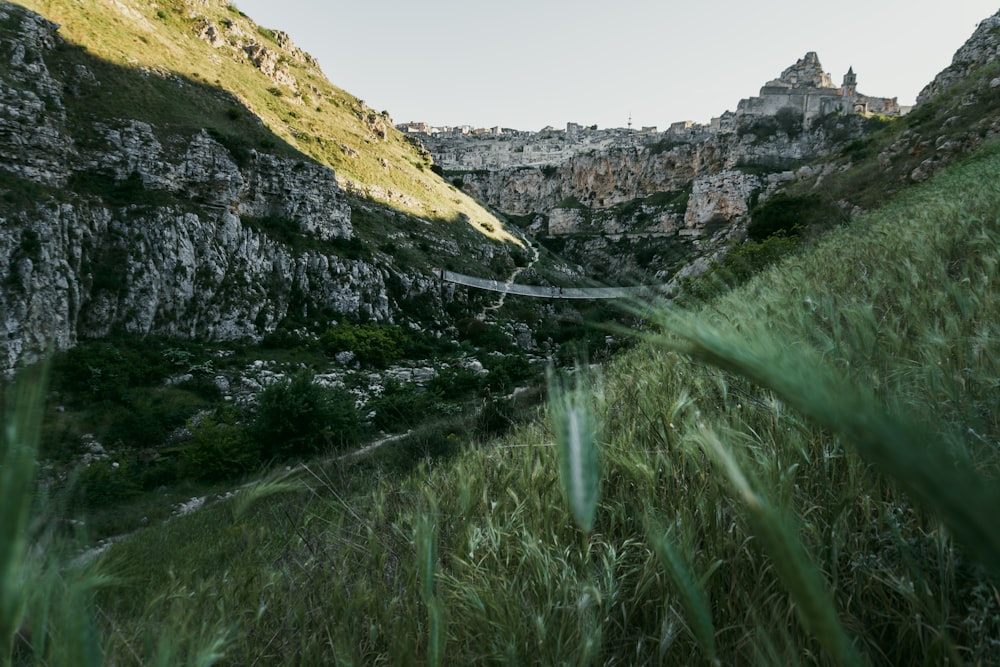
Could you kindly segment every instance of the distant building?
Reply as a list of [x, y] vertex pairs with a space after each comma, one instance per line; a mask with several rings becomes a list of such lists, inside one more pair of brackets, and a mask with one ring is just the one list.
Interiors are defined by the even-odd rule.
[[900, 115], [904, 112], [895, 98], [881, 98], [864, 95], [857, 91], [857, 76], [851, 67], [848, 71], [840, 87], [834, 85], [829, 74], [824, 72], [815, 52], [810, 52], [783, 72], [780, 77], [766, 83], [760, 90], [759, 96], [741, 100], [736, 109], [736, 116], [773, 116], [783, 109], [790, 108], [800, 112], [806, 121], [834, 112], [853, 113], [865, 115], [880, 114], [892, 116]]

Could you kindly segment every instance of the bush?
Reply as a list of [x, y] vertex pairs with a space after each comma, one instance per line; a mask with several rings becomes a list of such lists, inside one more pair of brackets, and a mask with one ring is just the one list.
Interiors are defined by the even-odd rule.
[[499, 437], [509, 431], [515, 424], [516, 411], [512, 402], [504, 399], [491, 398], [486, 400], [476, 418], [476, 433], [480, 440], [484, 440]]
[[406, 430], [426, 421], [429, 416], [439, 410], [441, 396], [435, 392], [409, 384], [405, 385], [397, 381], [389, 381], [381, 396], [368, 402], [366, 407], [376, 413], [371, 422], [375, 427], [389, 432]]
[[156, 390], [142, 389], [131, 391], [128, 399], [120, 405], [109, 404], [105, 406], [104, 414], [110, 422], [103, 437], [107, 442], [136, 449], [147, 447], [154, 447], [164, 442], [173, 430], [182, 426], [189, 417], [205, 405], [205, 401], [192, 393], [178, 388], [165, 388]]
[[773, 235], [780, 233], [790, 236], [796, 235], [803, 229], [815, 225], [828, 226], [841, 221], [844, 216], [838, 207], [831, 203], [824, 201], [818, 194], [811, 194], [798, 196], [779, 194], [769, 199], [751, 212], [751, 219], [747, 231], [748, 240], [763, 241]]
[[189, 392], [206, 401], [213, 402], [218, 402], [222, 401], [224, 395], [222, 391], [216, 383], [213, 377], [200, 373], [192, 376], [194, 377], [178, 384], [176, 388]]
[[360, 418], [354, 406], [353, 396], [346, 391], [333, 389], [313, 383], [311, 374], [299, 373], [290, 379], [275, 383], [259, 393], [257, 414], [249, 429], [250, 435], [258, 446], [263, 459], [285, 459], [316, 454], [332, 447], [343, 447], [356, 443], [360, 437]]
[[784, 107], [777, 112], [775, 116], [775, 120], [779, 129], [785, 133], [788, 137], [794, 139], [802, 133], [803, 129], [803, 114], [794, 108], [790, 107]]
[[216, 481], [236, 478], [254, 470], [260, 465], [260, 449], [258, 443], [249, 438], [244, 427], [236, 424], [236, 412], [225, 412], [204, 417], [192, 430], [192, 439], [180, 449], [183, 475], [189, 478], [210, 481]]
[[512, 347], [512, 342], [509, 336], [502, 331], [498, 326], [488, 323], [473, 317], [467, 317], [456, 322], [456, 327], [461, 338], [470, 342], [475, 346], [490, 351], [506, 352]]
[[702, 302], [723, 293], [736, 286], [745, 282], [754, 275], [797, 249], [801, 243], [797, 237], [788, 237], [779, 233], [761, 242], [749, 241], [729, 251], [721, 260], [713, 261], [707, 271], [684, 281], [682, 304]]
[[134, 463], [128, 460], [118, 461], [103, 460], [95, 462], [81, 471], [78, 481], [78, 492], [83, 503], [88, 508], [95, 509], [117, 505], [138, 495], [141, 491], [137, 477]]
[[[507, 394], [531, 378], [537, 375], [536, 369], [532, 365], [523, 355], [505, 355], [503, 356], [491, 356], [485, 360], [484, 365], [490, 372], [488, 381], [492, 392]], [[599, 335], [603, 341], [603, 334], [599, 332], [591, 332]]]
[[486, 382], [486, 376], [469, 369], [460, 368], [454, 369], [450, 368], [441, 370], [437, 376], [427, 383], [427, 387], [430, 391], [434, 392], [446, 400], [466, 400], [480, 397]]
[[138, 346], [118, 345], [107, 342], [90, 342], [81, 344], [56, 356], [53, 366], [52, 379], [53, 388], [60, 391], [67, 391], [87, 396], [89, 400], [107, 400], [120, 402], [126, 399], [130, 389], [156, 383], [166, 376], [169, 369], [159, 350], [153, 345]]
[[357, 361], [366, 366], [385, 368], [394, 362], [402, 358], [407, 339], [399, 326], [361, 325], [341, 324], [330, 329], [321, 336], [321, 343], [326, 353], [332, 355], [345, 351], [353, 352]]

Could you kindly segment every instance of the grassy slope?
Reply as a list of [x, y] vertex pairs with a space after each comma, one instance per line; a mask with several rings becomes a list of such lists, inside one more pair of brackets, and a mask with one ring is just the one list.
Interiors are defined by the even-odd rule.
[[[296, 150], [334, 168], [341, 182], [359, 193], [417, 217], [444, 222], [468, 221], [476, 230], [490, 238], [506, 241], [513, 239], [495, 217], [457, 189], [430, 171], [430, 156], [405, 140], [387, 117], [373, 111], [356, 98], [332, 85], [318, 69], [280, 46], [272, 32], [258, 28], [250, 19], [225, 2], [196, 3], [174, 0], [149, 3], [136, 0], [96, 0], [92, 2], [64, 2], [60, 0], [24, 0], [18, 3], [61, 25], [60, 34], [72, 44], [84, 47], [89, 54], [130, 70], [144, 67], [166, 78], [172, 74], [195, 89], [195, 96], [209, 97], [200, 87], [222, 89], [234, 95], [275, 135]], [[211, 113], [218, 105], [213, 99], [181, 106], [159, 96], [149, 97], [144, 89], [135, 90], [134, 76], [124, 76], [122, 81], [104, 80], [103, 86], [117, 90], [114, 110], [92, 109], [97, 115], [106, 111], [158, 124], [216, 127], [223, 120]], [[276, 84], [251, 64], [240, 47], [253, 41], [279, 54], [282, 67], [296, 80], [296, 88]], [[208, 19], [236, 43], [215, 49], [196, 35]], [[122, 99], [121, 94], [130, 91], [131, 99]]]
[[[240, 627], [230, 652], [232, 662], [423, 662], [443, 638], [445, 655], [454, 663], [687, 663], [715, 655], [723, 664], [864, 661], [893, 664], [989, 661], [1000, 639], [996, 583], [969, 553], [989, 563], [995, 529], [970, 549], [958, 547], [938, 517], [934, 492], [922, 495], [908, 462], [943, 452], [947, 470], [969, 468], [994, 481], [997, 476], [1000, 277], [1000, 146], [993, 142], [967, 161], [840, 231], [699, 313], [653, 315], [671, 334], [657, 335], [607, 368], [602, 402], [596, 409], [603, 423], [601, 499], [590, 538], [575, 528], [561, 496], [551, 430], [542, 420], [505, 441], [398, 480], [369, 468], [318, 468], [302, 480], [312, 491], [271, 496], [238, 515], [226, 504], [138, 535], [113, 549], [104, 565], [124, 582], [100, 600], [110, 651], [127, 658], [165, 623], [181, 625], [182, 638], [197, 644], [191, 629]], [[920, 437], [900, 444], [896, 459], [872, 456], [868, 441], [884, 411]], [[415, 526], [429, 519], [436, 532], [433, 589], [419, 566]], [[783, 392], [785, 400], [745, 379], [669, 350], [682, 347], [731, 367], [742, 359], [749, 374]], [[995, 484], [976, 497], [976, 476], [956, 496], [974, 511], [985, 510], [981, 498], [995, 499]], [[665, 570], [657, 555], [671, 552], [681, 563]], [[821, 409], [808, 402], [823, 388]]]

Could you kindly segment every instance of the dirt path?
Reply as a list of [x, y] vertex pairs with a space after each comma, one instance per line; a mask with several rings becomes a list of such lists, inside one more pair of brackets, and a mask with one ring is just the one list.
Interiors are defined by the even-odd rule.
[[[333, 463], [345, 463], [360, 459], [391, 443], [401, 440], [410, 435], [412, 430], [401, 434], [388, 435], [374, 441], [354, 451], [314, 461], [309, 464], [301, 463], [289, 468], [274, 477], [272, 481], [279, 481], [287, 479], [299, 473], [312, 473], [311, 466]], [[234, 497], [239, 492], [261, 483], [261, 478], [238, 486], [228, 491], [193, 497], [187, 501], [175, 505], [173, 513], [161, 522], [161, 526], [179, 517], [185, 516]], [[133, 531], [100, 540], [98, 544], [84, 551], [72, 561], [74, 565], [84, 565], [108, 549], [115, 543], [128, 538], [147, 527], [143, 527]]]
[[[517, 277], [524, 271], [533, 267], [539, 258], [539, 253], [537, 247], [531, 243], [530, 239], [522, 232], [521, 239], [530, 250], [532, 254], [530, 261], [525, 266], [521, 267], [516, 266], [512, 272], [504, 282], [506, 286], [515, 284]], [[500, 293], [498, 300], [494, 305], [484, 307], [482, 315], [484, 317], [487, 311], [493, 310], [494, 311], [499, 310], [504, 304], [508, 292], [505, 291]]]

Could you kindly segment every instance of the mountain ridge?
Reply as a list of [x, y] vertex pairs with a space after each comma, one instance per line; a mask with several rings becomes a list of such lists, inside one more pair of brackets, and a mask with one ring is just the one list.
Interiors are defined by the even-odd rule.
[[[0, 50], [12, 63], [0, 76], [0, 152], [3, 156], [0, 213], [6, 222], [0, 238], [0, 271], [6, 287], [0, 295], [0, 366], [5, 374], [47, 352], [72, 346], [79, 337], [103, 336], [112, 329], [209, 339], [260, 338], [288, 318], [322, 310], [346, 317], [390, 322], [414, 315], [403, 303], [417, 299], [434, 305], [419, 314], [430, 319], [443, 316], [445, 305], [431, 268], [476, 266], [484, 274], [503, 277], [524, 245], [494, 217], [431, 171], [428, 157], [384, 122], [385, 138], [371, 146], [394, 145], [403, 155], [391, 173], [410, 174], [411, 196], [377, 180], [343, 190], [332, 168], [315, 161], [274, 133], [238, 97], [201, 77], [180, 75], [151, 63], [114, 64], [59, 36], [67, 30], [13, 3], [0, 4]], [[183, 10], [198, 3], [164, 3], [148, 16], [124, 12], [132, 5], [102, 2], [92, 5], [51, 4], [70, 12], [95, 12], [88, 20], [111, 16], [114, 30], [125, 19], [155, 26], [155, 21], [179, 21], [180, 39], [210, 49], [193, 33], [199, 19], [167, 14], [167, 9]], [[373, 132], [355, 98], [346, 97], [354, 135]], [[249, 60], [273, 61], [249, 46], [247, 60], [238, 71], [251, 78], [263, 76]], [[372, 150], [344, 160], [388, 164], [389, 158]], [[146, 48], [154, 33], [124, 33], [125, 37]], [[264, 103], [275, 105], [292, 96], [264, 92]], [[291, 139], [298, 119], [288, 114], [285, 137]], [[434, 189], [448, 194], [445, 206]], [[393, 210], [379, 195], [403, 210]]]

